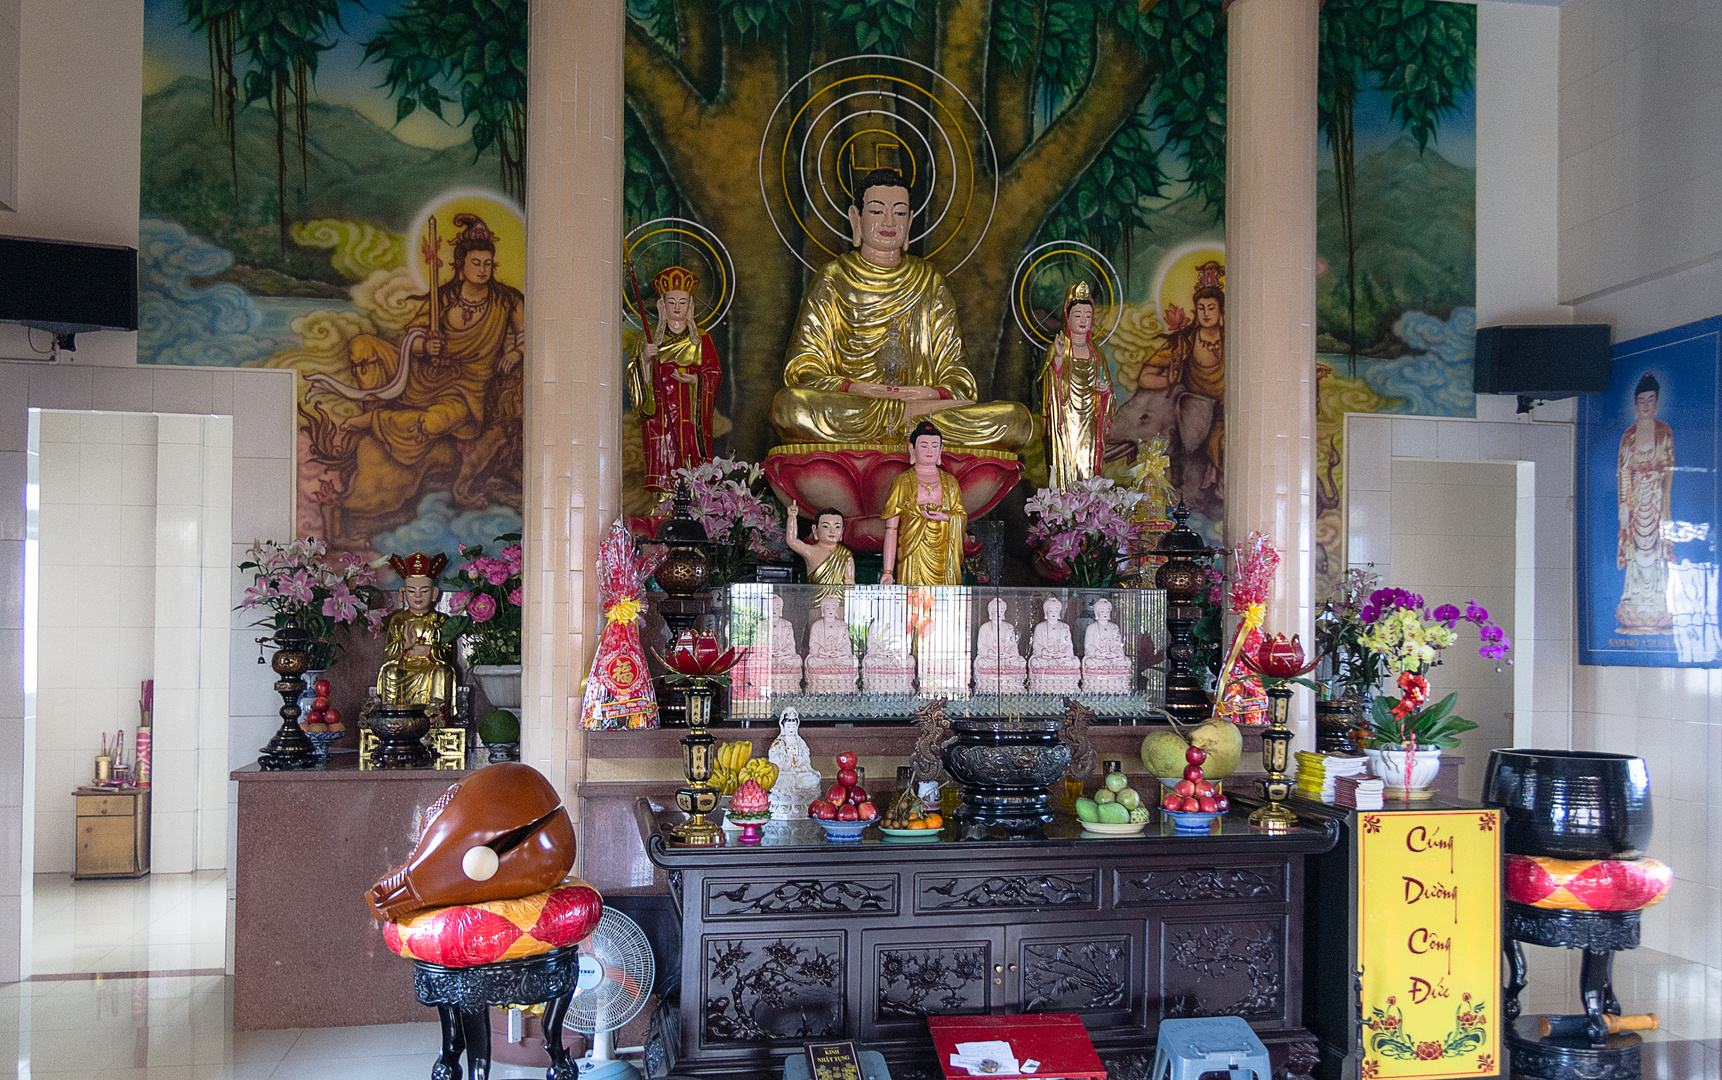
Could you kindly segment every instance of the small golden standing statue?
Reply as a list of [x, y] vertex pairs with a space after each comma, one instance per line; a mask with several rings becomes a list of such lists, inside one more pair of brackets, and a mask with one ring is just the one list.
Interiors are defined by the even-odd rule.
[[[788, 527], [786, 531], [786, 544], [804, 560], [808, 583], [837, 587], [838, 592], [842, 586], [855, 584], [855, 561], [852, 551], [842, 543], [844, 532], [844, 520], [841, 512], [833, 508], [820, 509], [814, 516], [814, 526], [809, 541], [802, 541], [798, 535], [800, 517], [798, 504], [792, 501], [788, 505]], [[828, 590], [821, 590], [822, 597]]]
[[914, 586], [961, 585], [963, 553], [967, 515], [962, 503], [960, 486], [954, 476], [941, 468], [942, 433], [931, 421], [922, 421], [911, 434], [909, 445], [911, 467], [894, 480], [881, 514], [886, 530], [881, 583]]
[[1079, 481], [1099, 475], [1102, 465], [1113, 397], [1111, 377], [1104, 351], [1092, 338], [1094, 306], [1088, 282], [1078, 281], [1067, 289], [1064, 306], [1064, 328], [1049, 347], [1043, 366], [1040, 384], [1042, 412], [1046, 434], [1049, 487], [1060, 491]]
[[448, 561], [445, 554], [430, 556], [416, 552], [409, 556], [390, 555], [389, 564], [402, 579], [400, 597], [406, 608], [391, 615], [386, 625], [385, 661], [378, 674], [377, 691], [382, 705], [440, 704], [446, 711], [452, 699], [455, 674], [450, 658], [452, 646], [441, 641], [440, 633], [446, 617], [434, 609], [441, 595], [437, 582]]

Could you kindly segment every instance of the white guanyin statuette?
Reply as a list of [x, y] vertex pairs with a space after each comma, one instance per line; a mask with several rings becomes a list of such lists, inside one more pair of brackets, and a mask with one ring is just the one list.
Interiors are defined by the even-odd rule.
[[880, 619], [874, 621], [867, 642], [867, 651], [862, 664], [862, 683], [865, 692], [876, 694], [913, 694], [915, 666], [909, 655], [894, 621]]
[[1134, 670], [1125, 652], [1120, 629], [1111, 619], [1112, 605], [1107, 599], [1098, 599], [1093, 605], [1093, 621], [1085, 631], [1082, 686], [1083, 693], [1130, 693], [1134, 688]]
[[793, 624], [782, 615], [783, 603], [782, 597], [774, 594], [771, 598], [771, 613], [768, 623], [768, 637], [770, 644], [771, 689], [775, 693], [799, 693], [802, 686], [803, 660], [796, 646], [796, 634]]
[[1044, 620], [1035, 625], [1031, 636], [1029, 668], [1029, 692], [1056, 694], [1078, 693], [1080, 686], [1081, 666], [1075, 654], [1069, 626], [1060, 619], [1063, 605], [1056, 597], [1048, 597], [1043, 603]]
[[800, 820], [806, 818], [808, 806], [818, 796], [821, 785], [820, 774], [812, 767], [810, 749], [798, 732], [799, 720], [796, 709], [783, 710], [780, 720], [780, 731], [769, 747], [768, 760], [779, 768], [778, 778], [770, 792], [771, 817], [775, 820]]
[[820, 618], [810, 626], [806, 663], [806, 693], [854, 693], [857, 688], [859, 667], [842, 609], [842, 599], [833, 593], [821, 598], [819, 605]]
[[976, 644], [976, 658], [974, 664], [974, 688], [976, 693], [1020, 693], [1024, 691], [1028, 672], [1028, 662], [1020, 655], [1018, 631], [1006, 619], [1006, 603], [1002, 597], [994, 597], [987, 605], [988, 618], [980, 627]]

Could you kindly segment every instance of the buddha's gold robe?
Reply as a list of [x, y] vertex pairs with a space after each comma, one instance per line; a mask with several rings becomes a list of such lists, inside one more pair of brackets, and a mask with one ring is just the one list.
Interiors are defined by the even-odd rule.
[[810, 581], [817, 584], [832, 585], [843, 585], [848, 583], [848, 570], [853, 557], [852, 551], [839, 542], [833, 550], [810, 574]]
[[1040, 383], [1043, 421], [1046, 433], [1049, 487], [1058, 491], [1100, 474], [1104, 461], [1104, 446], [1112, 402], [1111, 382], [1104, 352], [1097, 343], [1089, 343], [1087, 356], [1076, 356], [1067, 339], [1060, 335], [1046, 352]]
[[[379, 672], [377, 688], [381, 702], [385, 705], [442, 703], [445, 707], [451, 702], [455, 671], [447, 658], [451, 647], [440, 642], [440, 632], [446, 617], [435, 610], [420, 615], [401, 610], [391, 616], [386, 627], [385, 661]], [[429, 646], [432, 652], [427, 656], [410, 655], [408, 650], [421, 645]]]
[[[975, 402], [978, 392], [974, 378], [963, 362], [960, 328], [954, 301], [940, 274], [919, 258], [905, 255], [897, 267], [878, 267], [854, 251], [827, 262], [806, 291], [786, 357], [783, 389], [773, 398], [772, 423], [784, 442], [902, 442], [919, 418], [905, 422], [903, 400], [871, 398], [846, 391], [852, 381], [935, 388], [946, 398], [974, 402], [938, 410], [927, 417], [940, 428], [946, 444], [1019, 450], [1032, 436], [1033, 424], [1028, 410], [1016, 402]], [[894, 347], [882, 348], [895, 329]]]
[[[898, 534], [893, 575], [896, 584], [910, 586], [962, 585], [962, 563], [967, 516], [961, 500], [961, 491], [956, 478], [950, 473], [940, 469], [941, 501], [937, 506], [917, 504], [917, 475], [912, 466], [894, 480], [880, 515], [882, 519], [898, 518]], [[948, 520], [938, 521], [925, 517], [925, 510], [940, 510], [950, 515]]]

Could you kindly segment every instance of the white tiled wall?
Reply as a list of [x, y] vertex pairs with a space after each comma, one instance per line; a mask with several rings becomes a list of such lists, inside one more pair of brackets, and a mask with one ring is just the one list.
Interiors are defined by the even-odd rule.
[[41, 410], [39, 417], [39, 583], [35, 871], [69, 872], [75, 839], [69, 788], [87, 780], [102, 737], [124, 728], [129, 744], [135, 736], [139, 682], [154, 678], [152, 865], [159, 873], [221, 868], [226, 856], [227, 695], [229, 678], [232, 422], [230, 417]]
[[75, 844], [71, 787], [89, 781], [102, 736], [136, 729], [138, 685], [155, 671], [156, 417], [43, 410], [39, 419], [39, 555], [35, 863], [37, 872], [70, 872]]
[[1717, 61], [1722, 44], [1722, 3], [1717, 0], [1570, 0], [1560, 9], [1560, 287], [1564, 301], [1575, 302], [1674, 268], [1717, 259], [1722, 250], [1722, 216], [1714, 211], [1722, 201], [1722, 68]]
[[[1431, 461], [1400, 459], [1392, 461], [1392, 573], [1388, 584], [1424, 595], [1431, 605], [1448, 603], [1464, 608], [1471, 599], [1483, 606], [1512, 639], [1519, 635], [1514, 618], [1516, 575], [1515, 539], [1518, 504], [1517, 463]], [[1442, 652], [1442, 663], [1429, 679], [1434, 699], [1458, 693], [1457, 713], [1479, 725], [1461, 738], [1460, 798], [1480, 799], [1488, 750], [1512, 745], [1513, 672], [1510, 666], [1478, 656], [1476, 628], [1461, 623], [1458, 643]]]
[[[212, 617], [221, 592], [214, 584], [217, 566], [228, 582], [227, 607], [234, 605], [243, 589], [236, 587], [237, 538], [248, 544], [253, 537], [288, 539], [292, 532], [294, 379], [291, 372], [270, 370], [172, 369], [0, 363], [0, 665], [22, 671], [26, 518], [24, 510], [30, 408], [144, 413], [196, 406], [233, 419], [231, 517], [225, 541], [211, 528], [203, 551], [206, 615]], [[34, 846], [34, 770], [24, 773], [34, 750], [34, 714], [27, 716], [21, 680], [0, 680], [0, 982], [16, 981], [27, 960], [22, 948], [32, 893], [28, 859]], [[259, 678], [249, 629], [232, 629], [228, 647], [229, 697], [226, 707], [227, 745], [239, 764], [251, 760], [274, 726], [269, 677]], [[205, 792], [225, 781], [228, 763], [206, 754], [197, 769]], [[203, 831], [196, 857], [208, 861], [228, 846], [212, 830], [232, 831], [231, 816], [225, 824]], [[221, 726], [222, 703], [206, 690], [199, 705], [203, 724]], [[202, 483], [219, 485], [224, 470], [206, 462]], [[219, 662], [220, 652], [200, 654], [199, 664]], [[155, 529], [134, 522], [133, 531], [153, 538]], [[224, 541], [228, 546], [224, 558], [214, 554]]]
[[[1722, 0], [1570, 0], [1560, 10], [1560, 271], [1562, 296], [1578, 303], [1577, 319], [1613, 323], [1617, 343], [1722, 313], [1722, 86]], [[1645, 912], [1644, 945], [1711, 967], [1722, 967], [1722, 787], [1715, 781], [1722, 764], [1722, 675], [1715, 671], [1576, 666], [1573, 679], [1572, 747], [1642, 755], [1649, 765], [1658, 822], [1650, 853], [1673, 866], [1677, 883], [1666, 902]]]
[[1573, 449], [1571, 424], [1534, 422], [1528, 417], [1505, 421], [1352, 414], [1345, 418], [1347, 561], [1350, 566], [1369, 564], [1387, 581], [1398, 581], [1392, 526], [1398, 508], [1393, 481], [1393, 464], [1399, 460], [1515, 463], [1515, 514], [1512, 548], [1515, 553], [1513, 699], [1513, 743], [1522, 746], [1568, 747], [1570, 736], [1572, 630]]

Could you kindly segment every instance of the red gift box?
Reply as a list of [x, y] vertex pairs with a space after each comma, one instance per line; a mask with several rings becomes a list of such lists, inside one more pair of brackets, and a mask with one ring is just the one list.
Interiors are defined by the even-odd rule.
[[991, 1016], [931, 1016], [927, 1022], [945, 1080], [972, 1080], [976, 1074], [949, 1064], [958, 1043], [993, 1040], [1008, 1041], [1019, 1063], [1033, 1059], [1040, 1063], [1033, 1074], [994, 1074], [999, 1077], [1023, 1076], [1038, 1080], [1106, 1080], [1106, 1070], [1094, 1049], [1082, 1020], [1074, 1014], [1032, 1014]]

